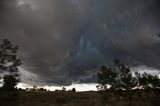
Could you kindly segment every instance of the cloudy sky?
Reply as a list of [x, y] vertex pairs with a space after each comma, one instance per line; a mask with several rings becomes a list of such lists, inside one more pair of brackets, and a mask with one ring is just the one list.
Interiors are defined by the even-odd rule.
[[110, 64], [114, 58], [118, 58], [128, 65], [132, 67], [134, 71], [142, 71], [146, 70], [158, 74], [160, 69], [160, 0], [0, 0], [0, 40], [6, 38], [10, 40], [15, 44], [19, 45], [20, 50], [19, 54], [23, 64], [20, 68], [21, 77], [23, 82], [28, 84], [51, 85], [69, 85], [73, 83], [96, 83], [96, 73], [101, 64]]

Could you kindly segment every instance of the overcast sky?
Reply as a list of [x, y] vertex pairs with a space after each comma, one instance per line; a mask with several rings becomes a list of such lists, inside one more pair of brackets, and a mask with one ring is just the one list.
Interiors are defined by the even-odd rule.
[[96, 74], [101, 64], [110, 64], [114, 58], [119, 58], [125, 63], [138, 71], [146, 70], [155, 73], [155, 69], [159, 73], [160, 67], [160, 0], [0, 0], [0, 40], [6, 38], [12, 41], [13, 43], [18, 45], [20, 49], [19, 54], [23, 64], [20, 70], [22, 81], [29, 84], [50, 85], [68, 85], [74, 83], [96, 83]]

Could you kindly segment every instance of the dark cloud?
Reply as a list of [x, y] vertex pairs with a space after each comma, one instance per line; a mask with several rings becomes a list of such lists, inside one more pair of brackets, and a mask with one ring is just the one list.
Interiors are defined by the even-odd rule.
[[45, 83], [52, 84], [68, 84], [79, 81], [80, 82], [92, 82], [96, 81], [96, 74], [97, 70], [101, 64], [110, 64], [114, 58], [119, 58], [130, 65], [133, 66], [145, 65], [149, 67], [160, 68], [159, 59], [160, 61], [160, 49], [159, 45], [160, 43], [159, 30], [160, 26], [159, 19], [159, 8], [160, 4], [158, 0], [136, 0], [132, 1], [124, 0], [119, 1], [119, 0], [79, 0], [0, 0], [0, 38], [8, 38], [20, 46], [20, 55], [23, 61], [23, 64], [21, 73], [28, 73], [27, 76], [22, 75], [23, 82], [29, 83], [31, 82], [41, 84]]

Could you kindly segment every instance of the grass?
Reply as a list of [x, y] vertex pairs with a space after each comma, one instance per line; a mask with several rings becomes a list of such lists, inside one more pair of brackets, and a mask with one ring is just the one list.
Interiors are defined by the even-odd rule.
[[99, 93], [101, 92], [39, 92], [41, 91], [33, 92], [20, 91], [16, 92], [4, 92], [0, 91], [0, 106], [160, 106], [159, 99], [160, 101], [160, 92], [156, 93], [152, 95], [149, 92], [149, 96], [145, 96], [139, 97], [135, 95], [132, 96], [132, 101], [129, 101], [127, 97], [128, 96], [122, 96], [118, 99], [116, 98], [118, 97], [109, 92], [105, 93], [103, 92]]

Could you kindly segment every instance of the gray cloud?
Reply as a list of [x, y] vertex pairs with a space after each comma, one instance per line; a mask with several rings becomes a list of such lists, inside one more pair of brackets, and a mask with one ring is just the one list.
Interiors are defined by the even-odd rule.
[[[142, 0], [136, 0], [132, 1], [124, 0], [119, 1], [119, 0], [79, 0], [0, 0], [0, 38], [7, 38], [11, 40], [15, 43], [20, 46], [20, 56], [23, 61], [23, 69], [30, 73], [28, 76], [33, 75], [37, 76], [31, 78], [33, 82], [37, 83], [60, 84], [69, 84], [76, 81], [80, 81], [91, 82], [95, 81], [96, 71], [101, 64], [111, 63], [113, 58], [119, 58], [130, 65], [133, 66], [145, 65], [151, 67], [160, 68], [159, 60], [160, 56], [159, 46], [160, 42], [159, 33], [159, 17], [158, 13], [159, 8], [158, 1]], [[27, 77], [22, 79], [27, 82]], [[27, 72], [22, 71], [22, 74]]]

